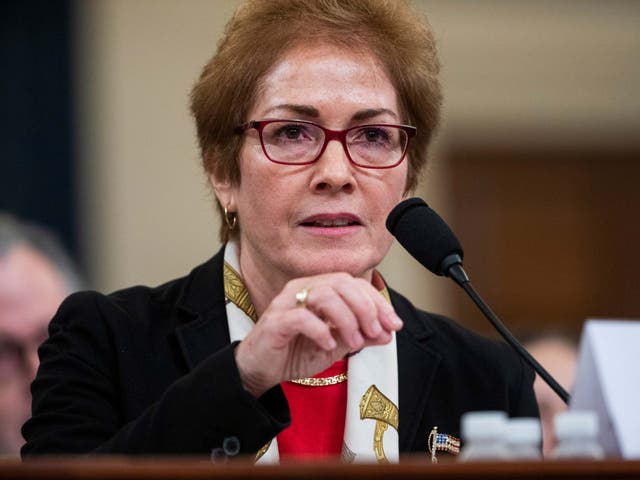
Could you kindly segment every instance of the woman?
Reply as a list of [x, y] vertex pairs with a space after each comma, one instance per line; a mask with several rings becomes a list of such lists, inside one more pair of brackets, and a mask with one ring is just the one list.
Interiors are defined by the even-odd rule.
[[89, 292], [69, 297], [53, 320], [50, 340], [41, 348], [41, 368], [33, 387], [33, 417], [25, 426], [24, 454], [65, 452], [250, 454], [265, 462], [287, 457], [341, 456], [345, 460], [397, 461], [400, 452], [424, 451], [432, 428], [457, 437], [460, 415], [469, 410], [502, 409], [513, 415], [537, 415], [532, 389], [533, 374], [505, 347], [475, 336], [446, 319], [416, 310], [405, 298], [387, 288], [376, 268], [393, 242], [383, 226], [388, 212], [412, 190], [426, 158], [426, 148], [437, 123], [440, 100], [437, 57], [431, 32], [404, 3], [372, 0], [336, 1], [257, 0], [246, 3], [228, 24], [225, 36], [191, 93], [204, 166], [221, 209], [225, 248], [185, 277], [156, 288], [136, 287], [105, 296]]

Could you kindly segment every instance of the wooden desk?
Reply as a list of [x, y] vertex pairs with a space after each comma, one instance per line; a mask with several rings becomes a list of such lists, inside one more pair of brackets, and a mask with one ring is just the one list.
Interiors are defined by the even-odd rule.
[[507, 479], [511, 480], [528, 479], [640, 479], [640, 461], [622, 461], [612, 460], [593, 462], [561, 461], [526, 462], [429, 464], [422, 461], [407, 460], [398, 465], [348, 465], [336, 463], [294, 463], [277, 466], [254, 466], [248, 461], [238, 461], [226, 464], [213, 464], [202, 458], [161, 458], [102, 457], [93, 459], [81, 458], [42, 458], [21, 462], [17, 459], [0, 459], [0, 480], [27, 479], [65, 480], [82, 479], [100, 480], [113, 479], [129, 480], [174, 479], [299, 479], [308, 480], [331, 479], [421, 479], [427, 478], [477, 480], [484, 479]]

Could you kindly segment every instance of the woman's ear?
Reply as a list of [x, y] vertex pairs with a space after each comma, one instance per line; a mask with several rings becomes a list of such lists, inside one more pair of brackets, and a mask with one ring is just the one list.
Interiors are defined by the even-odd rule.
[[208, 174], [209, 181], [220, 204], [223, 208], [226, 207], [229, 211], [233, 212], [236, 210], [235, 199], [235, 189], [229, 179], [221, 179], [213, 173]]

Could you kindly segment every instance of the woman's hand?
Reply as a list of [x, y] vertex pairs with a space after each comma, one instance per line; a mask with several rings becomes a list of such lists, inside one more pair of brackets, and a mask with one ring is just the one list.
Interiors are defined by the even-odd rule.
[[[368, 282], [345, 273], [332, 273], [293, 280], [276, 296], [247, 336], [238, 346], [235, 353], [237, 366], [245, 389], [257, 397], [267, 390], [283, 381], [311, 376], [325, 369], [344, 356], [368, 346], [385, 344], [392, 340], [391, 333], [402, 328], [402, 322], [386, 299]], [[307, 294], [303, 306], [295, 297], [306, 289]]]

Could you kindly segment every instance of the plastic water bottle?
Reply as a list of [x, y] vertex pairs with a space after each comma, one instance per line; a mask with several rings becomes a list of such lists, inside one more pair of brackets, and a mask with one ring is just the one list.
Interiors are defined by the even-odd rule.
[[555, 431], [558, 441], [558, 445], [552, 453], [552, 458], [561, 459], [593, 459], [595, 460], [604, 458], [604, 453], [602, 448], [597, 441], [598, 431], [598, 418], [594, 411], [568, 411], [558, 414], [554, 419]]
[[505, 412], [497, 411], [482, 411], [478, 412], [469, 412], [464, 414], [461, 419], [461, 435], [465, 444], [460, 456], [460, 461], [486, 461], [505, 460], [509, 458], [509, 453], [506, 447], [505, 437], [507, 422], [507, 416]]
[[541, 424], [538, 418], [521, 417], [519, 418], [513, 418], [508, 421], [506, 435], [508, 454], [510, 460], [539, 460], [542, 458], [541, 449]]

